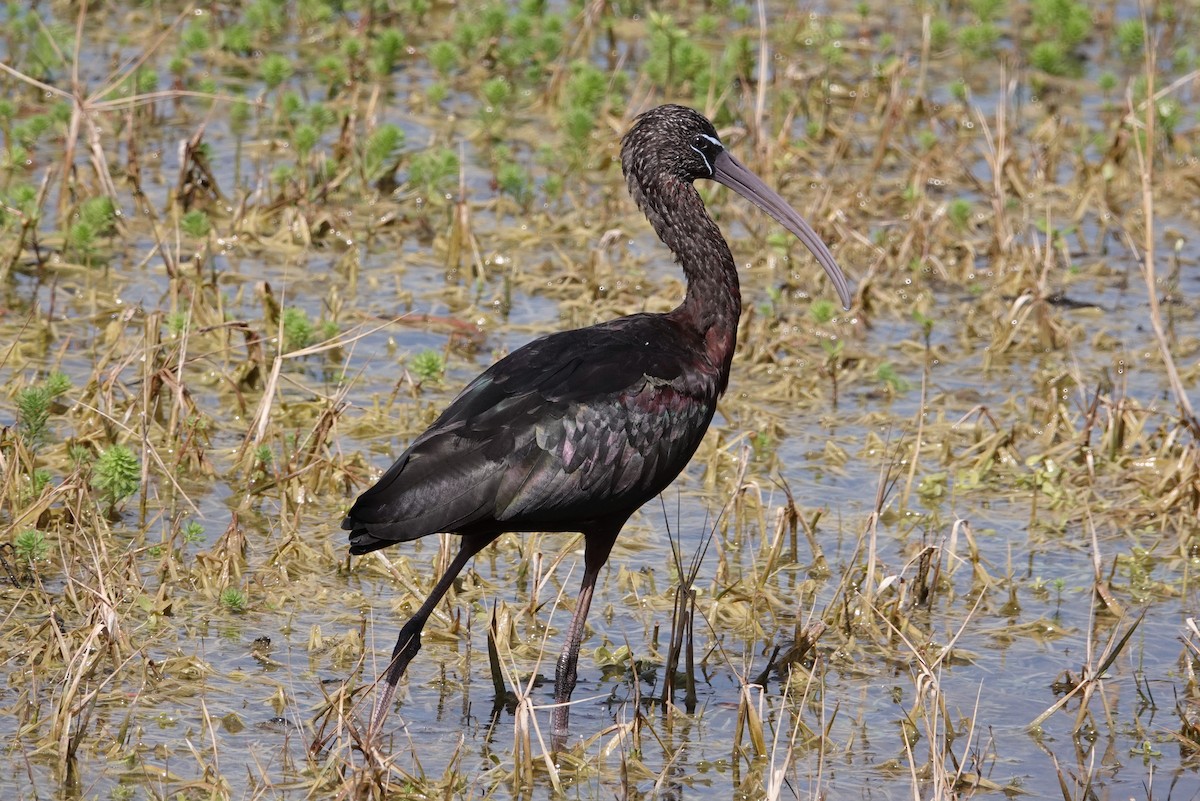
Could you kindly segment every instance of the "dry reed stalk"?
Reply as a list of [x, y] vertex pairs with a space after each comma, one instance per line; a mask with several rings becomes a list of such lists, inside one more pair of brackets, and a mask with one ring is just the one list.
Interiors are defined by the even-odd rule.
[[[1145, 142], [1139, 137], [1133, 137], [1138, 162], [1143, 220], [1143, 238], [1139, 263], [1146, 284], [1151, 324], [1157, 346], [1183, 423], [1195, 437], [1200, 437], [1200, 425], [1178, 372], [1164, 327], [1158, 294], [1155, 251], [1154, 152], [1157, 145], [1156, 134], [1158, 102], [1147, 102], [1144, 107], [1144, 120]], [[1151, 35], [1152, 26], [1144, 3], [1139, 3], [1143, 26], [1144, 75], [1147, 96], [1155, 97], [1155, 88], [1157, 49]], [[1132, 122], [1134, 108], [1131, 94], [1126, 96], [1129, 118]], [[1130, 240], [1131, 251], [1137, 253]]]

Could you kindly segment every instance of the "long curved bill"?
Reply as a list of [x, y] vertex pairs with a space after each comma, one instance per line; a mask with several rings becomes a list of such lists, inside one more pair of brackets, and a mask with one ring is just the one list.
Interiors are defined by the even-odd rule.
[[832, 254], [809, 224], [781, 197], [753, 173], [723, 149], [713, 160], [711, 178], [736, 192], [760, 208], [791, 232], [807, 247], [824, 269], [832, 282], [845, 309], [850, 309], [852, 299], [847, 279], [837, 264]]

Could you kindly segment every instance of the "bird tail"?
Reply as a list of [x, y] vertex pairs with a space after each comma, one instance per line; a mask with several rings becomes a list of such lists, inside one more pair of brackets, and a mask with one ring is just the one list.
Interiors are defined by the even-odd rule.
[[351, 555], [362, 555], [400, 542], [418, 538], [425, 535], [426, 531], [415, 535], [405, 531], [406, 526], [396, 523], [364, 523], [348, 515], [341, 523], [341, 529], [349, 531], [350, 551]]

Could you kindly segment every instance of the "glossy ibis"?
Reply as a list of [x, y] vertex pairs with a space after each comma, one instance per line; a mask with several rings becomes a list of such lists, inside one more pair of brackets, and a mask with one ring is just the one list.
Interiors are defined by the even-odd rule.
[[597, 576], [626, 520], [642, 505], [660, 493], [681, 472], [701, 442], [728, 381], [742, 305], [734, 257], [692, 182], [708, 178], [737, 191], [797, 236], [821, 263], [847, 309], [851, 300], [846, 278], [812, 228], [780, 197], [726, 151], [710, 121], [694, 110], [665, 104], [639, 116], [623, 139], [621, 162], [630, 193], [685, 272], [688, 287], [682, 304], [667, 314], [641, 313], [536, 339], [503, 358], [473, 380], [375, 484], [358, 498], [341, 525], [350, 532], [350, 554], [361, 554], [442, 531], [461, 536], [458, 553], [414, 616], [403, 626], [369, 720], [368, 742], [380, 731], [400, 677], [420, 647], [421, 631], [432, 611], [468, 561], [502, 533], [580, 531], [585, 538], [583, 583], [557, 666], [552, 732], [557, 743], [566, 735], [579, 647]]

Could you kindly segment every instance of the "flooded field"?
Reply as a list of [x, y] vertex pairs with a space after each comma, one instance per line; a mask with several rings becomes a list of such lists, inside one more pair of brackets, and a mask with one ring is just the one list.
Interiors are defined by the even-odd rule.
[[[935, 3], [348, 2], [259, 0], [243, 5], [9, 3], [0, 15], [0, 797], [17, 799], [464, 798], [951, 798], [1188, 799], [1200, 797], [1200, 522], [1200, 422], [1192, 407], [1200, 371], [1200, 5], [1046, 1]], [[850, 278], [855, 302], [848, 313], [805, 248], [749, 203], [712, 184], [698, 187], [738, 260], [743, 308], [730, 388], [685, 474], [627, 524], [599, 581], [581, 656], [567, 751], [550, 750], [554, 667], [584, 569], [576, 534], [506, 535], [478, 556], [427, 625], [423, 649], [403, 679], [379, 749], [361, 748], [375, 686], [399, 630], [454, 554], [454, 537], [437, 535], [352, 559], [339, 524], [349, 506], [480, 370], [537, 335], [678, 304], [684, 277], [626, 192], [617, 154], [636, 114], [665, 101], [691, 105], [713, 120], [726, 146], [811, 221]]]

